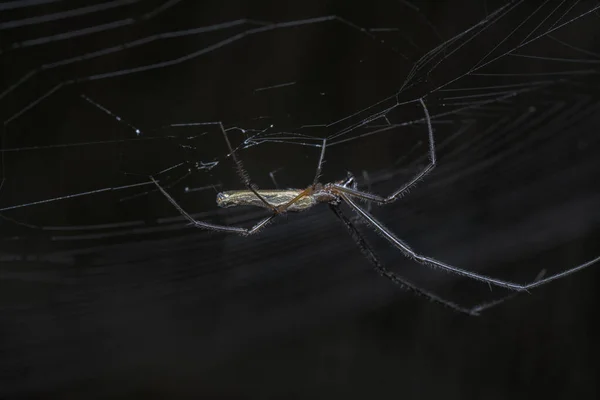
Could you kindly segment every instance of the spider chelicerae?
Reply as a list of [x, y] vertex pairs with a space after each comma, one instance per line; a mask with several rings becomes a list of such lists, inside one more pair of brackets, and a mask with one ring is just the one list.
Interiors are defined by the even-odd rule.
[[349, 218], [342, 211], [338, 205], [345, 203], [356, 213], [359, 218], [378, 232], [392, 245], [406, 256], [421, 264], [442, 269], [448, 272], [518, 292], [523, 292], [557, 279], [564, 277], [600, 261], [600, 256], [564, 271], [544, 277], [545, 269], [531, 283], [521, 284], [499, 279], [466, 270], [418, 253], [405, 242], [400, 239], [367, 211], [357, 204], [356, 199], [383, 205], [392, 203], [401, 197], [413, 186], [436, 167], [436, 147], [429, 112], [422, 97], [419, 101], [423, 109], [428, 130], [429, 163], [406, 183], [386, 197], [358, 190], [354, 176], [349, 173], [346, 179], [335, 182], [322, 184], [318, 182], [320, 176], [326, 148], [326, 138], [322, 143], [320, 156], [313, 184], [304, 189], [260, 190], [256, 188], [233, 149], [223, 125], [218, 123], [223, 134], [238, 174], [247, 189], [221, 192], [217, 196], [217, 204], [221, 207], [229, 207], [247, 205], [262, 207], [272, 211], [271, 215], [262, 219], [250, 228], [246, 228], [214, 224], [196, 220], [180, 206], [166, 190], [152, 176], [151, 179], [159, 190], [178, 211], [185, 218], [195, 227], [209, 230], [249, 235], [257, 233], [276, 217], [287, 212], [304, 212], [319, 203], [328, 203], [335, 214], [343, 223], [363, 254], [380, 274], [407, 289], [415, 293], [460, 312], [474, 315], [513, 296], [513, 294], [492, 302], [478, 305], [472, 308], [467, 308], [439, 297], [435, 294], [421, 288], [385, 268], [379, 261], [372, 249]]

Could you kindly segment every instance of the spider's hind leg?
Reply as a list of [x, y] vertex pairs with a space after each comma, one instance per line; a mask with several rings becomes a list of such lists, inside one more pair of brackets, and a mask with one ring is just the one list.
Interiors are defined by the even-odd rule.
[[211, 223], [198, 220], [194, 218], [178, 204], [174, 198], [156, 181], [154, 177], [150, 176], [150, 178], [157, 188], [180, 214], [194, 227], [209, 230], [230, 233], [235, 233], [243, 235], [251, 235], [256, 233], [262, 229], [278, 215], [276, 212], [271, 215], [262, 219], [251, 228], [246, 228], [216, 224]]
[[239, 177], [248, 190], [254, 193], [254, 195], [264, 203], [267, 208], [272, 210], [274, 214], [278, 214], [279, 210], [259, 193], [257, 189], [257, 185], [252, 182], [248, 173], [244, 167], [242, 161], [237, 156], [233, 148], [229, 139], [226, 131], [222, 123], [218, 122], [219, 127], [222, 132], [228, 148], [229, 154], [232, 158], [234, 162], [236, 171]]

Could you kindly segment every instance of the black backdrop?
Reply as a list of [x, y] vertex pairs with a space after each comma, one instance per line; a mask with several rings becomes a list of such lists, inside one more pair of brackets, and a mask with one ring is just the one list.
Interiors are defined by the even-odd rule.
[[[476, 317], [465, 316], [405, 293], [373, 272], [343, 228], [325, 205], [306, 214], [288, 215], [256, 236], [246, 238], [194, 230], [168, 219], [176, 215], [163, 198], [153, 193], [121, 204], [114, 192], [3, 211], [0, 276], [0, 392], [5, 398], [30, 397], [74, 398], [285, 397], [529, 398], [595, 398], [598, 350], [595, 323], [597, 267], [515, 298]], [[523, 281], [545, 268], [556, 270], [600, 255], [597, 201], [597, 119], [593, 113], [574, 112], [562, 130], [553, 130], [556, 121], [546, 121], [520, 134], [538, 140], [518, 152], [521, 137], [488, 155], [474, 144], [477, 130], [440, 153], [440, 168], [405, 199], [375, 214], [411, 243], [431, 255], [501, 276], [528, 269]], [[269, 47], [319, 63], [322, 42], [339, 43], [338, 32], [316, 31], [314, 41], [292, 48], [280, 34], [261, 40], [265, 47], [238, 47], [220, 54], [205, 70], [197, 70], [205, 61], [94, 86], [87, 83], [66, 86], [3, 127], [3, 149], [91, 140], [132, 132], [81, 101], [81, 92], [118, 114], [125, 110], [127, 122], [143, 128], [190, 119], [203, 106], [200, 120], [248, 121], [263, 111], [243, 97], [247, 87], [267, 86], [263, 73], [279, 76], [282, 66], [270, 60]], [[101, 62], [44, 71], [38, 66], [151, 34], [245, 18], [284, 21], [334, 14], [369, 25], [392, 14], [390, 3], [334, 3], [181, 2], [154, 19], [138, 18], [168, 2], [147, 1], [101, 12], [100, 21], [82, 20], [8, 28], [2, 30], [4, 91], [32, 70], [38, 74], [4, 100], [4, 121], [63, 81], [97, 72]], [[122, 171], [145, 173], [190, 157], [163, 145], [121, 144], [115, 149], [98, 145], [61, 149], [4, 152], [2, 207], [83, 191], [129, 183]], [[439, 37], [450, 38], [503, 3], [466, 2], [460, 9], [454, 2], [398, 3], [414, 17], [404, 16], [403, 32], [411, 32], [420, 50], [406, 56], [413, 63]], [[413, 265], [366, 227], [360, 227], [386, 263], [437, 293], [468, 304], [505, 296], [504, 292]], [[336, 100], [322, 106], [325, 117], [380, 95], [382, 87], [398, 87], [407, 71], [394, 69], [396, 64], [371, 66], [359, 83], [351, 62], [323, 62], [323, 73], [339, 76], [341, 81], [320, 87], [343, 92], [344, 107]], [[268, 169], [286, 165], [279, 177], [288, 186], [302, 186], [313, 172], [317, 151], [292, 147], [290, 159], [275, 144], [240, 152], [249, 170], [261, 187], [269, 186]], [[340, 152], [329, 152], [323, 179], [336, 179], [348, 168], [390, 168], [416, 136], [401, 142], [392, 137], [364, 139]], [[571, 101], [580, 94], [595, 106], [595, 80], [589, 79], [568, 87], [554, 87], [526, 100], [539, 107]], [[189, 39], [155, 46], [152, 51], [131, 50], [105, 62], [109, 70], [156, 62], [157, 57], [197, 43]], [[134, 21], [119, 30], [28, 48], [27, 40], [128, 18]], [[4, 22], [91, 5], [78, 1], [2, 11]], [[196, 174], [196, 185], [219, 183], [239, 189], [231, 164], [225, 161], [209, 175]], [[213, 189], [182, 201], [195, 212], [215, 211]], [[219, 214], [221, 222], [249, 225], [258, 215], [254, 209]], [[202, 142], [207, 154], [222, 156], [225, 151], [220, 136]], [[313, 99], [301, 92], [293, 101], [286, 98], [286, 108], [300, 110]], [[398, 184], [382, 177], [372, 190], [384, 193]], [[265, 60], [260, 72], [238, 67], [249, 60]], [[187, 97], [177, 94], [177, 84], [198, 90]], [[452, 158], [452, 148], [467, 147], [462, 159]], [[495, 161], [464, 176], [468, 167], [483, 165], [482, 158]], [[578, 46], [594, 51], [594, 35]], [[318, 119], [298, 112], [298, 124]], [[514, 12], [515, 21], [526, 17], [528, 10]], [[357, 59], [369, 51], [356, 46]], [[280, 103], [266, 104], [279, 112]]]

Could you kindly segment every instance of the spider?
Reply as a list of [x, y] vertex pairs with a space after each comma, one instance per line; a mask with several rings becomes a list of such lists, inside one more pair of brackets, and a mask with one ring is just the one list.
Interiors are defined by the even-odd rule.
[[259, 221], [252, 228], [246, 228], [214, 224], [197, 220], [187, 213], [159, 183], [154, 177], [150, 177], [159, 190], [184, 218], [197, 228], [248, 235], [257, 233], [276, 217], [287, 212], [300, 212], [305, 211], [320, 203], [328, 203], [335, 214], [343, 223], [363, 254], [380, 274], [415, 293], [460, 312], [474, 315], [515, 295], [515, 293], [493, 302], [479, 305], [469, 309], [441, 298], [430, 292], [420, 288], [382, 266], [372, 249], [353, 224], [343, 213], [339, 207], [340, 203], [345, 203], [356, 213], [359, 218], [378, 232], [393, 246], [409, 258], [423, 265], [439, 268], [445, 271], [517, 292], [527, 292], [528, 290], [574, 273], [600, 261], [600, 256], [564, 271], [543, 278], [544, 270], [530, 283], [522, 284], [499, 279], [460, 268], [421, 254], [399, 238], [372, 215], [357, 204], [356, 199], [383, 205], [389, 204], [400, 198], [413, 186], [433, 170], [436, 165], [436, 149], [429, 111], [422, 97], [419, 101], [424, 113], [428, 131], [429, 163], [409, 180], [392, 193], [386, 197], [358, 190], [354, 176], [349, 173], [347, 179], [323, 184], [318, 182], [320, 176], [326, 148], [326, 139], [323, 140], [318, 164], [313, 184], [304, 189], [268, 190], [259, 190], [251, 181], [241, 161], [236, 155], [222, 124], [218, 122], [239, 176], [247, 190], [225, 191], [217, 194], [216, 203], [221, 207], [231, 207], [245, 205], [261, 207], [272, 211], [271, 215]]

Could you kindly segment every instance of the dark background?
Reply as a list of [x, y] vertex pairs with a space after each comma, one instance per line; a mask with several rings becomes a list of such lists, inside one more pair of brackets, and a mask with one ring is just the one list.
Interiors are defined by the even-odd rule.
[[[516, 53], [538, 57], [505, 56], [475, 74], [468, 69], [498, 45], [513, 48], [531, 32], [540, 34], [565, 13], [562, 22], [593, 9], [595, 3], [556, 5], [513, 2], [503, 18], [459, 48], [448, 42], [508, 2], [394, 2], [201, 2], [185, 1], [141, 1], [48, 22], [32, 19], [109, 2], [71, 1], [0, 10], [2, 153], [3, 186], [0, 192], [0, 397], [73, 398], [282, 397], [473, 398], [596, 398], [598, 349], [595, 322], [597, 271], [595, 267], [506, 301], [477, 317], [465, 316], [405, 292], [375, 273], [327, 206], [283, 217], [259, 234], [248, 238], [189, 229], [165, 199], [148, 185], [126, 188], [174, 165], [182, 165], [159, 175], [185, 209], [211, 222], [249, 226], [266, 213], [253, 209], [216, 209], [213, 189], [242, 189], [219, 131], [213, 127], [173, 128], [169, 124], [214, 121], [242, 129], [229, 131], [235, 147], [256, 131], [329, 137], [384, 109], [384, 105], [357, 112], [397, 93], [400, 103], [426, 96], [439, 148], [439, 167], [407, 196], [390, 206], [373, 208], [374, 215], [420, 252], [465, 268], [520, 282], [531, 281], [540, 271], [557, 272], [599, 256], [598, 127], [598, 15], [594, 11]], [[420, 123], [360, 138], [373, 129], [357, 128], [344, 137], [355, 139], [327, 150], [322, 182], [340, 179], [351, 169], [364, 187], [383, 195], [398, 187], [426, 163], [426, 124]], [[419, 265], [405, 258], [365, 225], [358, 225], [386, 266], [439, 295], [469, 306], [505, 297], [508, 292]], [[320, 149], [286, 143], [263, 143], [237, 152], [260, 188], [272, 188], [271, 170], [282, 187], [303, 187], [311, 182]], [[242, 39], [174, 65], [99, 79], [99, 75], [176, 59], [237, 35]], [[387, 117], [393, 124], [423, 118], [422, 108], [411, 104], [395, 108]], [[266, 23], [295, 21], [331, 15], [337, 19], [247, 34]], [[461, 110], [450, 97], [478, 93], [496, 101]], [[533, 85], [533, 81], [548, 81], [543, 87], [499, 99], [510, 84]], [[407, 81], [413, 67], [442, 42], [442, 51]], [[205, 32], [168, 38], [157, 34], [212, 26]], [[465, 75], [448, 89], [482, 88], [480, 92], [443, 92], [439, 85]], [[213, 169], [199, 168], [198, 161], [219, 163]], [[119, 24], [92, 34], [84, 29]], [[141, 38], [155, 38], [144, 45], [131, 45]], [[104, 49], [119, 49], [101, 56], [90, 56]], [[261, 88], [292, 82], [296, 84], [267, 90]], [[243, 19], [227, 28], [213, 25]], [[110, 116], [85, 98], [115, 113]], [[63, 195], [99, 192], [65, 199]]]

